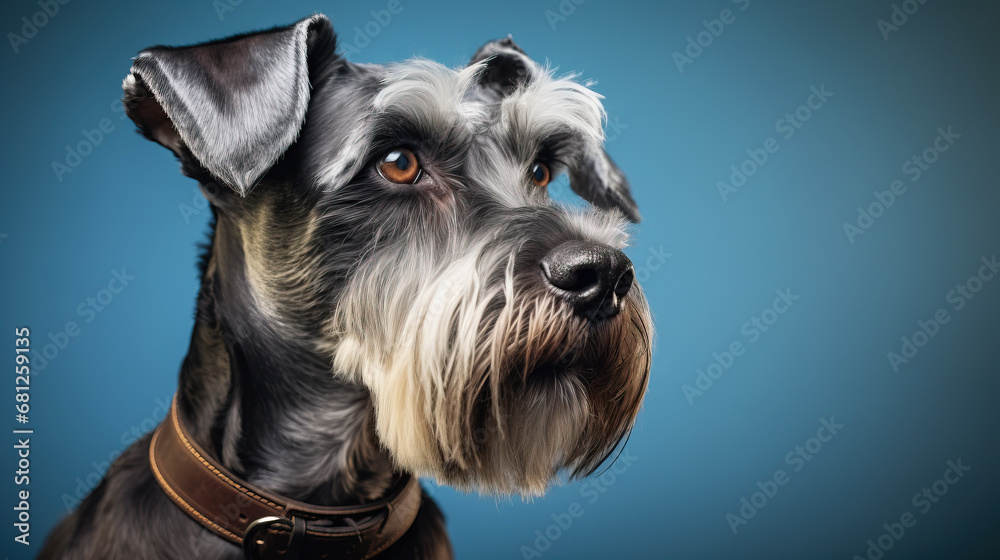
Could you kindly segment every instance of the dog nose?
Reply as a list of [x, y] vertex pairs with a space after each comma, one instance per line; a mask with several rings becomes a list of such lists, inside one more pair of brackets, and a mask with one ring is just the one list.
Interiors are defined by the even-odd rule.
[[622, 298], [631, 290], [634, 275], [632, 263], [624, 253], [606, 245], [582, 241], [567, 241], [552, 250], [539, 262], [544, 279], [562, 298], [571, 304], [578, 315], [597, 320], [611, 318], [619, 312]]

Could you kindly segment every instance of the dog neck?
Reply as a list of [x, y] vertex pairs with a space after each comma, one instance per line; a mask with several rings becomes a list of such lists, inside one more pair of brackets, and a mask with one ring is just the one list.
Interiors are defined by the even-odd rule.
[[203, 273], [190, 349], [182, 366], [178, 396], [178, 412], [195, 439], [222, 464], [251, 483], [290, 498], [319, 505], [344, 505], [374, 500], [384, 496], [398, 476], [374, 433], [372, 404], [368, 391], [333, 376], [330, 360], [306, 345], [293, 326], [277, 324], [263, 315], [247, 274], [247, 258], [236, 225], [220, 218], [203, 263]]

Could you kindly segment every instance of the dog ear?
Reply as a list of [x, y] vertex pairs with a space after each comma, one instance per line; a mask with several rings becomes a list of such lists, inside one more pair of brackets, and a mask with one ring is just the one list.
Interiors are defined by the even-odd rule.
[[193, 157], [200, 166], [241, 195], [246, 195], [295, 140], [303, 123], [310, 97], [310, 67], [322, 72], [321, 62], [334, 57], [335, 37], [331, 24], [325, 16], [317, 14], [290, 26], [186, 47], [153, 47], [140, 52], [123, 84], [125, 111], [146, 137], [170, 149], [185, 163]]
[[[571, 189], [594, 206], [605, 209], [618, 208], [630, 221], [638, 223], [640, 218], [637, 206], [631, 194], [627, 179], [601, 146], [592, 145], [586, 140], [569, 172]], [[479, 76], [479, 84], [487, 90], [495, 93], [498, 99], [507, 96], [520, 85], [531, 82], [539, 68], [509, 36], [503, 39], [492, 41], [478, 48], [469, 65], [485, 61], [483, 70]]]
[[485, 61], [484, 69], [479, 76], [479, 84], [485, 88], [493, 91], [501, 97], [505, 96], [515, 89], [519, 84], [527, 83], [533, 76], [534, 64], [520, 47], [509, 36], [503, 39], [492, 41], [479, 48], [473, 56], [469, 65], [473, 65]]
[[624, 174], [612, 160], [603, 147], [592, 145], [584, 148], [577, 157], [576, 162], [569, 170], [569, 182], [573, 191], [595, 206], [605, 209], [618, 208], [632, 223], [638, 223], [641, 219], [636, 202], [632, 197], [629, 184]]

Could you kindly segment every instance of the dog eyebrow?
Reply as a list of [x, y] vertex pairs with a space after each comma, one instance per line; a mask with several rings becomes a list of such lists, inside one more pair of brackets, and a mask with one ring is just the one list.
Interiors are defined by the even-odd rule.
[[478, 75], [485, 66], [481, 63], [458, 70], [454, 70], [434, 61], [419, 58], [403, 63], [387, 66], [382, 81], [383, 87], [371, 102], [374, 113], [399, 112], [406, 115], [431, 131], [438, 131], [452, 127], [461, 126], [472, 132], [482, 129], [487, 123], [489, 116], [488, 106], [475, 95]]
[[529, 83], [522, 86], [502, 100], [500, 108], [500, 121], [510, 128], [510, 132], [522, 139], [551, 137], [573, 133], [587, 139], [603, 143], [604, 137], [603, 123], [608, 119], [602, 103], [603, 96], [590, 89], [589, 84], [575, 81], [576, 75], [572, 74], [553, 79], [551, 70], [545, 70]]

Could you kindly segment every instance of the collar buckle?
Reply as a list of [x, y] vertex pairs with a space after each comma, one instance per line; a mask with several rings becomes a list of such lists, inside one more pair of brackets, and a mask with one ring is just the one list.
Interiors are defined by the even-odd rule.
[[[303, 518], [294, 516], [290, 519], [276, 516], [267, 516], [257, 519], [249, 524], [243, 537], [243, 549], [246, 560], [263, 560], [265, 551], [275, 551], [282, 555], [285, 560], [298, 560], [300, 555], [302, 543], [305, 535], [306, 523]], [[286, 527], [290, 535], [286, 544], [274, 546], [270, 545], [270, 539], [286, 531], [277, 527]], [[277, 534], [269, 531], [273, 529], [277, 529]]]

